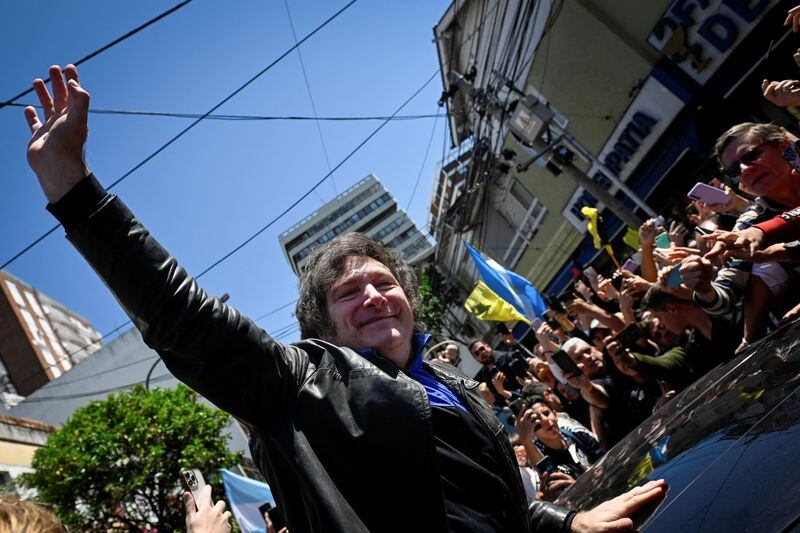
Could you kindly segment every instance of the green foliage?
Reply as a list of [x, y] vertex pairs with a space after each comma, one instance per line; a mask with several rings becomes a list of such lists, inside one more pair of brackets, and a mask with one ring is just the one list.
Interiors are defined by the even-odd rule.
[[90, 404], [76, 411], [63, 428], [52, 434], [45, 446], [36, 451], [32, 465], [36, 471], [23, 477], [23, 484], [38, 489], [40, 501], [48, 503], [62, 520], [76, 530], [120, 530], [139, 531], [147, 525], [156, 526], [159, 531], [181, 530], [186, 526], [179, 470], [197, 467], [216, 488], [215, 499], [219, 498], [221, 485], [217, 471], [241, 462], [241, 456], [227, 451], [227, 437], [222, 432], [230, 416], [197, 402], [197, 394], [181, 384], [177, 389], [159, 389], [149, 392], [141, 386]]
[[431, 266], [422, 271], [419, 288], [420, 292], [420, 299], [419, 318], [426, 326], [429, 333], [438, 333], [442, 326], [443, 317], [445, 312], [445, 306], [434, 291], [432, 278], [436, 275]]

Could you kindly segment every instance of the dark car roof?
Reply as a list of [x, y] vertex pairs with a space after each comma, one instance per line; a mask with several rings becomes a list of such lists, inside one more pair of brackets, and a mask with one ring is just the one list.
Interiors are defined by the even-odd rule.
[[800, 523], [800, 359], [800, 322], [795, 322], [752, 346], [732, 361], [710, 372], [658, 411], [612, 449], [559, 498], [558, 502], [577, 509], [587, 509], [649, 480], [665, 478], [670, 487], [667, 497], [643, 529], [649, 532], [674, 531], [745, 531], [762, 532], [792, 529]]

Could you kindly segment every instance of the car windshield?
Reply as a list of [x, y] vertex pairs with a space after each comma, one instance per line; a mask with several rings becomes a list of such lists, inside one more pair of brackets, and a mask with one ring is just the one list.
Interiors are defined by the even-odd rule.
[[558, 502], [579, 509], [589, 508], [648, 480], [665, 478], [670, 487], [668, 496], [645, 526], [645, 531], [776, 531], [794, 528], [800, 513], [800, 448], [796, 441], [800, 428], [800, 326], [796, 323], [754, 345], [732, 361], [708, 374], [651, 417], [610, 451], [559, 498]]

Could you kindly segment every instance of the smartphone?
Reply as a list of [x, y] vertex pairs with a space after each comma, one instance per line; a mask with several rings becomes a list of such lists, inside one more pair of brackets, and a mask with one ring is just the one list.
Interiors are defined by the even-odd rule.
[[197, 502], [200, 496], [201, 491], [206, 485], [204, 479], [200, 470], [195, 468], [189, 470], [181, 471], [181, 475], [184, 486], [192, 495], [196, 509], [199, 509]]
[[670, 249], [670, 243], [668, 235], [666, 231], [665, 231], [657, 235], [655, 239], [655, 243], [658, 248], [665, 249]]
[[539, 328], [542, 324], [543, 322], [539, 317], [535, 317], [531, 322], [530, 326], [533, 332], [535, 333]]
[[277, 507], [272, 505], [271, 502], [267, 502], [260, 506], [258, 510], [262, 513], [262, 517], [265, 514], [269, 516], [269, 519], [272, 524], [274, 531], [279, 531], [286, 527], [285, 521], [282, 514]]
[[641, 330], [634, 322], [626, 326], [618, 333], [613, 338], [625, 348], [632, 348], [637, 344], [639, 340], [643, 338], [644, 334]]
[[498, 322], [495, 327], [497, 333], [501, 335], [508, 335], [511, 333], [507, 326], [504, 322]]
[[598, 273], [591, 265], [583, 270], [583, 273], [589, 282], [589, 286], [593, 286], [597, 283]]
[[559, 349], [552, 356], [553, 361], [555, 362], [565, 375], [570, 375], [574, 376], [579, 375], [582, 373], [580, 369], [564, 350]]
[[622, 265], [621, 269], [634, 273], [639, 267], [639, 265], [634, 259], [630, 258]]
[[556, 471], [556, 463], [554, 459], [549, 456], [545, 456], [537, 463], [535, 467], [541, 477], [545, 474], [550, 473]]
[[693, 200], [697, 200], [705, 203], [711, 205], [727, 204], [730, 200], [723, 190], [698, 181], [694, 186], [687, 194], [687, 197]]
[[669, 288], [675, 288], [679, 286], [682, 282], [682, 278], [680, 274], [680, 264], [678, 264], [670, 271], [669, 275], [666, 280], [666, 286]]
[[519, 416], [522, 412], [522, 411], [525, 406], [523, 398], [518, 398], [507, 404], [515, 417]]
[[621, 290], [624, 279], [624, 277], [617, 272], [614, 272], [614, 273], [611, 278], [611, 283], [614, 288], [618, 291], [620, 291]]
[[794, 141], [791, 145], [782, 152], [781, 155], [792, 167], [799, 171], [800, 171], [800, 141]]
[[699, 234], [700, 235], [708, 235], [714, 232], [712, 230], [698, 226], [695, 227], [695, 232]]

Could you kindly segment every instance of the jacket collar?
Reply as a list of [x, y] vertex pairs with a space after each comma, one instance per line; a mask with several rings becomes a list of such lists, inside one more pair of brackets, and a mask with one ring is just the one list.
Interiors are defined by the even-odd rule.
[[[430, 334], [418, 333], [412, 336], [411, 343], [411, 348], [412, 356], [409, 363], [409, 369], [412, 367], [422, 369], [422, 354], [426, 346], [432, 337]], [[362, 356], [368, 356], [375, 355], [376, 353], [374, 348], [355, 350], [354, 351]]]

